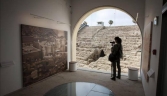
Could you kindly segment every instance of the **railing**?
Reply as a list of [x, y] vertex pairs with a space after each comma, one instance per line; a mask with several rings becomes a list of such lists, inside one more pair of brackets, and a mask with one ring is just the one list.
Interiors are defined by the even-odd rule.
[[84, 24], [80, 24], [82, 25], [80, 26], [79, 31], [88, 26], [86, 23], [82, 23]]

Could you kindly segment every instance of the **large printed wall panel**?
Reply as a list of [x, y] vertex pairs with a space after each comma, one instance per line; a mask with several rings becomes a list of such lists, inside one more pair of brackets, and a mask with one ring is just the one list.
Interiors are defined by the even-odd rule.
[[63, 71], [67, 69], [67, 32], [59, 30], [32, 26], [26, 25], [21, 25], [22, 49], [22, 59], [23, 77], [23, 86], [26, 86], [36, 82], [50, 76]]

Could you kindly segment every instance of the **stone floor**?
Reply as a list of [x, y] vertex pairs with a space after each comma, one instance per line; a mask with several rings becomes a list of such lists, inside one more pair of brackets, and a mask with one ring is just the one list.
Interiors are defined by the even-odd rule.
[[110, 89], [115, 95], [116, 96], [145, 96], [141, 81], [140, 80], [136, 81], [134, 81], [128, 80], [128, 77], [126, 76], [122, 76], [121, 79], [117, 79], [116, 81], [112, 81], [110, 78], [110, 74], [99, 73], [95, 72], [91, 72], [87, 71], [78, 70], [75, 72], [63, 72], [47, 78], [41, 81], [24, 88], [21, 89], [17, 91], [7, 95], [5, 96], [42, 96], [48, 91], [56, 86], [66, 83], [71, 82], [87, 82], [96, 83], [100, 85], [104, 86]]

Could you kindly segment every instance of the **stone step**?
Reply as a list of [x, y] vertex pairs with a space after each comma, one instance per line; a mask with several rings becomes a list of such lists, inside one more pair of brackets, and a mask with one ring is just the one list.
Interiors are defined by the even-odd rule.
[[[121, 62], [122, 66], [123, 69], [121, 70], [127, 71], [127, 66], [139, 66], [140, 64], [141, 56], [141, 52], [136, 53], [136, 49], [141, 46], [142, 41], [141, 38], [141, 33], [138, 31], [140, 31], [138, 27], [131, 26], [125, 27], [120, 26], [118, 27], [106, 27], [106, 28], [99, 31], [98, 30], [101, 28], [99, 27], [87, 27], [82, 30], [84, 32], [80, 32], [79, 36], [78, 34], [79, 39], [77, 38], [78, 41], [77, 42], [78, 44], [81, 43], [81, 46], [78, 46], [83, 48], [77, 48], [77, 56], [79, 56], [78, 59], [83, 59], [87, 57], [93, 52], [93, 48], [91, 49], [90, 49], [91, 47], [89, 46], [105, 46], [105, 54], [108, 53], [110, 53], [111, 44], [109, 42], [114, 40], [114, 37], [117, 36], [121, 37], [122, 39], [123, 48], [123, 52], [125, 57], [124, 58], [125, 61], [122, 60]], [[99, 58], [97, 61], [89, 63], [91, 64], [92, 69], [93, 68], [96, 68], [100, 70], [101, 70], [105, 64], [107, 67], [104, 67], [106, 71], [107, 69], [109, 66], [110, 69], [110, 65], [111, 63], [112, 62], [108, 61], [108, 56], [104, 56], [106, 57]], [[83, 60], [79, 62], [84, 62], [84, 64], [87, 64], [88, 62]], [[89, 67], [90, 65], [85, 65], [85, 67]], [[92, 39], [91, 39], [93, 35], [96, 36]], [[97, 33], [96, 33], [97, 31], [99, 32]], [[106, 44], [104, 43], [107, 42]], [[132, 53], [130, 52], [133, 51]], [[103, 37], [105, 38], [102, 38]], [[130, 61], [127, 61], [128, 60]]]

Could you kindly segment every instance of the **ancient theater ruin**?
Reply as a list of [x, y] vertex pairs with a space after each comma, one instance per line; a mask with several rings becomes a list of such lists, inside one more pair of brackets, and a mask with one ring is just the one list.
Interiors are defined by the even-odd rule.
[[140, 68], [141, 54], [142, 39], [140, 30], [138, 26], [137, 25], [127, 26], [106, 26], [108, 27], [102, 26], [89, 26], [87, 25], [79, 30], [78, 32], [77, 39], [77, 53], [76, 55], [79, 69], [80, 68], [85, 68], [83, 69], [102, 71], [107, 72], [111, 72], [111, 63], [112, 62], [108, 61], [108, 55], [110, 54], [111, 50], [111, 41], [114, 41], [114, 37], [119, 36], [121, 39], [122, 37], [123, 53], [123, 58], [121, 61], [121, 66], [122, 70], [120, 70], [124, 73], [127, 73], [128, 71], [128, 67], [131, 67]]

